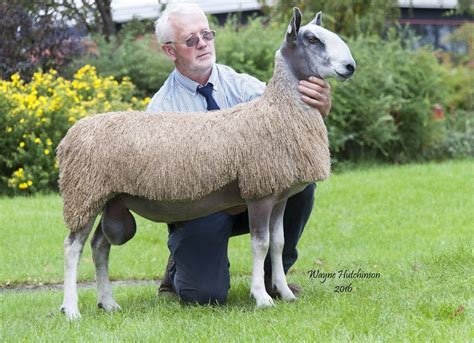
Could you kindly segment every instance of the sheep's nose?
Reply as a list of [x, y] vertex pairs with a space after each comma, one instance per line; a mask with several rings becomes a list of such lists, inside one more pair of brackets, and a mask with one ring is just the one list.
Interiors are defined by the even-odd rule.
[[346, 68], [348, 72], [348, 74], [352, 75], [354, 73], [355, 69], [355, 65], [351, 63], [349, 63], [345, 65]]

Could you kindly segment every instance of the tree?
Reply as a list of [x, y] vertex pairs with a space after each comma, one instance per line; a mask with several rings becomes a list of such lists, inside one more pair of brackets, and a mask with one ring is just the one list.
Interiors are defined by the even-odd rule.
[[82, 52], [83, 48], [80, 42], [80, 35], [86, 32], [96, 32], [100, 30], [107, 38], [116, 33], [111, 11], [111, 0], [83, 0], [79, 2], [75, 0], [38, 0], [34, 1], [24, 0], [0, 0], [0, 78], [6, 78], [18, 71], [22, 77], [28, 79], [36, 69], [61, 68]]
[[81, 45], [78, 37], [59, 14], [53, 3], [49, 1], [40, 1], [16, 0], [12, 2], [4, 0], [0, 3], [0, 78], [7, 78], [15, 72], [19, 72], [23, 78], [28, 79], [36, 69], [58, 68], [66, 64], [75, 56], [81, 52]]
[[[299, 7], [302, 11], [306, 22], [312, 19], [317, 11], [323, 11], [323, 25], [329, 29], [345, 36], [356, 36], [360, 34], [382, 34], [387, 23], [398, 18], [400, 14], [397, 0], [333, 0], [329, 1], [325, 0], [277, 0], [273, 7], [266, 7], [271, 17], [279, 21], [288, 21], [291, 15], [291, 10], [294, 6]], [[265, 0], [261, 1], [265, 4]]]
[[102, 32], [106, 37], [107, 38], [116, 33], [115, 26], [115, 25], [112, 18], [111, 7], [111, 0], [95, 0], [96, 5], [101, 17], [102, 21]]

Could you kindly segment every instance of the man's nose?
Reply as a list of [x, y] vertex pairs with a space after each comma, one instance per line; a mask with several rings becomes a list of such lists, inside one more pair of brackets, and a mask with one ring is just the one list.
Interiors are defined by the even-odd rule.
[[201, 35], [196, 36], [199, 38], [198, 42], [196, 46], [197, 49], [200, 49], [207, 46], [208, 43], [205, 41]]

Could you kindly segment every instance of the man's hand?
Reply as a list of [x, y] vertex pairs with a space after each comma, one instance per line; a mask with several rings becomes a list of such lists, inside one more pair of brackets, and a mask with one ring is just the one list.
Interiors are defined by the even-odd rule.
[[321, 79], [314, 77], [310, 77], [309, 80], [303, 80], [299, 82], [298, 89], [302, 95], [302, 101], [315, 108], [319, 110], [323, 118], [327, 116], [331, 108], [331, 89], [329, 84], [325, 81]]

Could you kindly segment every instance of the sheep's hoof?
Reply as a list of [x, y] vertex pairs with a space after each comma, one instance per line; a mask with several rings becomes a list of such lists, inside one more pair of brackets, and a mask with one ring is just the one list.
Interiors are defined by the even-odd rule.
[[100, 302], [96, 305], [98, 305], [98, 308], [102, 309], [107, 312], [120, 311], [121, 309], [120, 305], [118, 305], [114, 300], [107, 302]]
[[81, 318], [81, 315], [78, 309], [69, 309], [64, 305], [62, 305], [60, 309], [61, 312], [65, 314], [66, 318], [68, 321], [72, 321], [77, 320]]
[[279, 292], [280, 296], [281, 299], [285, 301], [295, 301], [297, 299], [295, 295], [288, 289], [288, 291], [283, 292]]
[[257, 308], [263, 308], [275, 306], [274, 300], [265, 292], [261, 292], [263, 293], [261, 294], [256, 295], [256, 293], [252, 293], [252, 295], [255, 299], [256, 301]]

